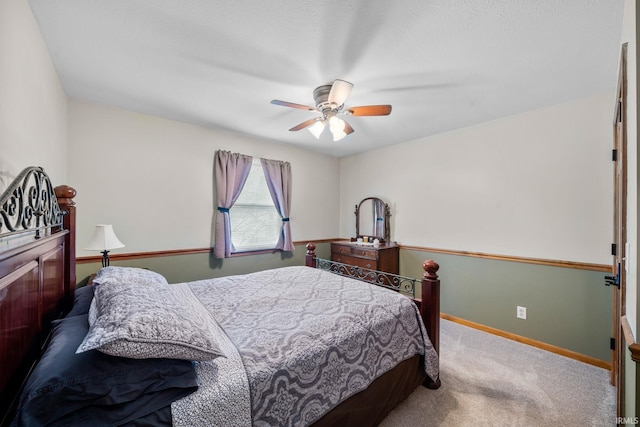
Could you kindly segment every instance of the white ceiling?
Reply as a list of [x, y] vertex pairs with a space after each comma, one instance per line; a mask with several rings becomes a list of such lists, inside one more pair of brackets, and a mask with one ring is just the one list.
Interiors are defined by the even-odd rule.
[[[615, 91], [624, 0], [290, 0], [29, 0], [67, 95], [131, 110], [289, 144], [339, 157], [427, 136], [571, 100]], [[338, 143], [324, 137], [319, 141], [305, 130], [291, 133], [288, 129], [318, 113], [271, 105], [272, 98], [313, 106], [313, 88], [340, 78], [355, 84], [345, 106], [392, 104], [391, 116], [347, 118], [355, 132]]]

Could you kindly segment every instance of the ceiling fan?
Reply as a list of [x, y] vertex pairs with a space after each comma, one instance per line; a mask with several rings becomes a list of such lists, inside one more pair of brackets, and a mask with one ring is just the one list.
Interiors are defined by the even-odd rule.
[[314, 107], [278, 100], [272, 100], [271, 104], [317, 112], [321, 113], [321, 116], [307, 120], [289, 129], [291, 131], [297, 131], [306, 128], [317, 138], [319, 139], [327, 124], [335, 142], [354, 132], [354, 129], [344, 120], [337, 115], [358, 116], [376, 116], [389, 115], [392, 109], [391, 105], [373, 105], [344, 108], [344, 103], [353, 88], [353, 84], [344, 80], [336, 79], [333, 83], [320, 86], [313, 91], [316, 107]]

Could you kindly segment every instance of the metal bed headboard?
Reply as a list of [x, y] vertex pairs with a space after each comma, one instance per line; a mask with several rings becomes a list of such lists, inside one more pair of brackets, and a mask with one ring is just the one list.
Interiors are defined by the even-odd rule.
[[64, 212], [60, 207], [53, 187], [49, 178], [42, 168], [33, 166], [24, 169], [0, 196], [0, 238], [31, 232], [35, 232], [35, 237], [39, 239], [41, 231], [55, 227], [63, 227]]

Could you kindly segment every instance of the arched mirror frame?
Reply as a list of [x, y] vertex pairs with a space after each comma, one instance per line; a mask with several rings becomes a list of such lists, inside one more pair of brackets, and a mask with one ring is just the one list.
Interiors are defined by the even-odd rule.
[[[386, 242], [390, 241], [390, 226], [389, 222], [390, 214], [390, 210], [389, 205], [382, 200], [376, 197], [367, 197], [355, 206], [356, 226], [356, 238], [364, 237], [365, 236], [372, 237], [376, 237], [382, 242]], [[363, 203], [368, 202], [366, 201], [370, 201], [375, 204], [376, 202], [383, 207], [384, 219], [384, 235], [382, 236], [373, 235], [365, 234], [361, 234], [360, 225], [360, 213]]]

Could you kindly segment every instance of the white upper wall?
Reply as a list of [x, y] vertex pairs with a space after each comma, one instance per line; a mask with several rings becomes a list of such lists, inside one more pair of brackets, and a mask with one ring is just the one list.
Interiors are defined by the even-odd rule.
[[401, 244], [455, 250], [604, 264], [611, 263], [610, 246], [612, 235], [612, 164], [611, 159], [614, 94], [605, 94], [526, 113], [342, 159], [340, 164], [341, 178], [341, 237], [349, 237], [355, 234], [354, 205], [366, 196], [377, 196], [389, 203], [391, 208], [391, 238]]
[[68, 184], [77, 189], [77, 252], [79, 256], [97, 255], [83, 250], [98, 223], [113, 224], [115, 232], [126, 247], [113, 252], [122, 253], [211, 247], [212, 241], [212, 216], [215, 208], [213, 194], [213, 163], [215, 150], [221, 149], [253, 156], [288, 161], [292, 164], [292, 192], [291, 227], [294, 241], [330, 238], [338, 235], [339, 225], [337, 216], [339, 201], [339, 159], [220, 130], [211, 129], [82, 101], [69, 99], [69, 133]]
[[43, 166], [55, 185], [66, 182], [67, 137], [66, 97], [30, 8], [26, 0], [0, 0], [0, 191], [4, 189], [21, 170], [28, 166]]

